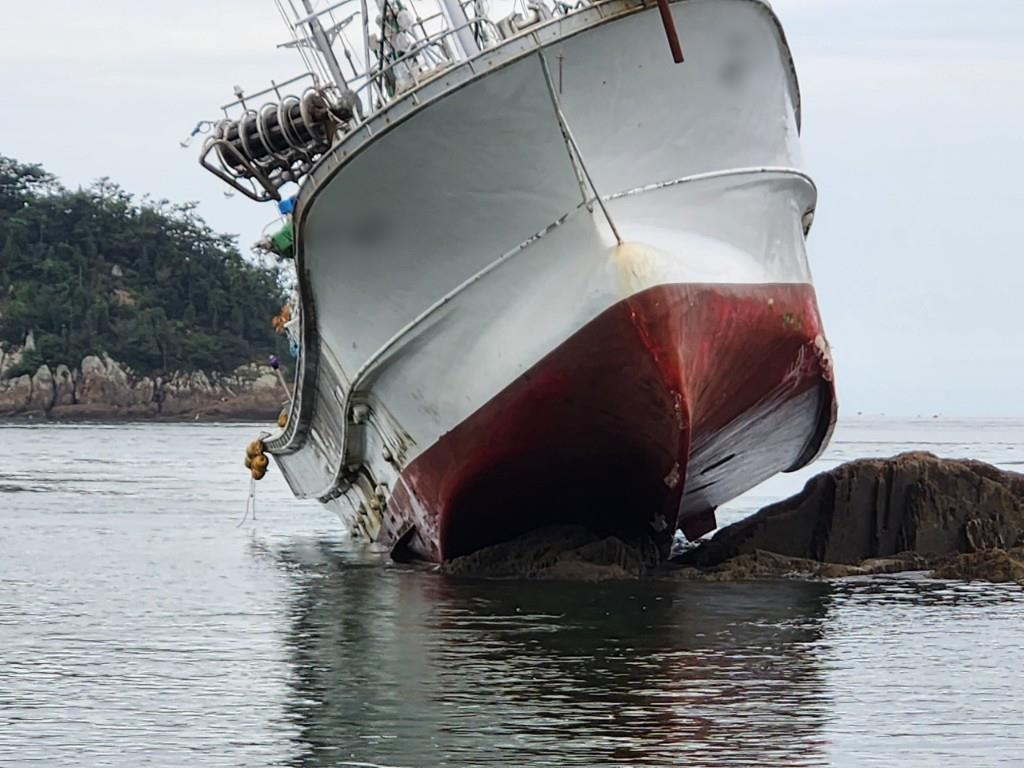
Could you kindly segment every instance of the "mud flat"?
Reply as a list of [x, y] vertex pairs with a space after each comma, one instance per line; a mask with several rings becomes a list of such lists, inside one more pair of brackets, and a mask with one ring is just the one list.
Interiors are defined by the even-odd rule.
[[937, 578], [1024, 582], [1024, 475], [1007, 472], [979, 461], [939, 458], [930, 453], [912, 452], [890, 458], [855, 460], [812, 478], [798, 495], [766, 507], [747, 519], [721, 530], [711, 539], [664, 562], [653, 543], [597, 536], [581, 528], [551, 527], [443, 564], [441, 570], [449, 575], [503, 578], [567, 579], [588, 580], [650, 578], [721, 580], [794, 577], [822, 579], [908, 571], [928, 571]]

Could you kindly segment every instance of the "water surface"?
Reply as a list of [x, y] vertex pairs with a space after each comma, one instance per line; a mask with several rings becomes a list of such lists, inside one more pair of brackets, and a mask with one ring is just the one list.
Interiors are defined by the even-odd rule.
[[[833, 582], [534, 584], [447, 579], [424, 567], [398, 566], [352, 547], [331, 517], [315, 504], [295, 502], [274, 469], [258, 486], [256, 521], [237, 529], [249, 488], [241, 453], [258, 426], [19, 426], [0, 428], [0, 764], [156, 766], [499, 765], [907, 766], [1024, 764], [1024, 591], [1020, 587], [954, 583], [902, 577]], [[885, 455], [910, 448], [977, 457], [1013, 469], [1024, 463], [1024, 421], [859, 420], [843, 424], [818, 470], [856, 456]], [[798, 488], [814, 470], [774, 479], [721, 512], [725, 523]]]

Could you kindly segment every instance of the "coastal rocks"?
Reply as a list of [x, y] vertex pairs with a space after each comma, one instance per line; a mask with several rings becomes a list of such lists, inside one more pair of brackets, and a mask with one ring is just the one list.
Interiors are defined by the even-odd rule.
[[27, 374], [0, 382], [0, 412], [19, 412], [30, 408], [32, 397], [32, 377]]
[[[47, 366], [41, 366], [33, 373], [7, 379], [0, 378], [0, 416], [42, 416], [61, 419], [157, 418], [174, 419], [240, 419], [269, 420], [275, 418], [288, 398], [270, 367], [252, 364], [241, 367], [229, 375], [213, 378], [202, 372], [178, 372], [165, 377], [139, 377], [105, 355], [85, 357], [76, 370], [60, 364], [52, 370]], [[20, 359], [20, 354], [7, 352], [2, 362], [5, 370], [13, 367]]]
[[760, 550], [816, 562], [855, 565], [872, 558], [888, 558], [909, 553], [932, 559], [963, 552], [1014, 545], [1024, 541], [1024, 476], [1003, 471], [978, 461], [942, 459], [928, 453], [906, 453], [890, 459], [866, 459], [848, 463], [811, 479], [800, 494], [771, 506], [719, 532], [710, 542], [680, 557], [682, 564], [700, 568], [716, 567], [733, 558]]
[[42, 410], [47, 410], [52, 406], [54, 399], [54, 378], [48, 366], [44, 365], [39, 367], [31, 379], [30, 393], [28, 403], [29, 409]]
[[273, 419], [287, 402], [287, 398], [276, 376], [268, 366], [247, 365], [239, 368], [231, 375], [213, 379], [202, 372], [180, 373], [166, 379], [159, 379], [149, 384], [153, 391], [153, 399], [158, 402], [162, 416], [177, 416], [195, 413], [245, 418], [266, 418]]
[[74, 375], [68, 366], [62, 364], [55, 367], [53, 376], [55, 391], [53, 402], [54, 406], [65, 405], [70, 405], [74, 404], [76, 399]]
[[88, 356], [81, 361], [79, 378], [76, 388], [76, 404], [91, 406], [101, 404], [120, 408], [141, 405], [127, 374], [120, 366], [108, 357]]

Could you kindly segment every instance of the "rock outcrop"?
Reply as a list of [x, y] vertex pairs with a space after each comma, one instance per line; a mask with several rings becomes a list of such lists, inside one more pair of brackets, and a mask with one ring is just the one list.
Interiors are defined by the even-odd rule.
[[267, 366], [250, 365], [239, 368], [230, 375], [212, 378], [201, 372], [183, 372], [164, 377], [137, 376], [106, 356], [86, 356], [76, 370], [60, 364], [52, 370], [47, 366], [41, 366], [31, 375], [3, 378], [2, 374], [19, 361], [19, 356], [8, 353], [0, 363], [0, 417], [23, 416], [42, 416], [59, 419], [91, 418], [236, 419], [270, 420], [277, 416], [286, 397], [274, 372]]
[[850, 462], [812, 478], [799, 495], [765, 508], [756, 514], [718, 532], [710, 542], [683, 555], [682, 563], [697, 567], [715, 567], [735, 557], [761, 551], [819, 562], [852, 565], [871, 558], [889, 558], [909, 553], [931, 559], [964, 552], [1011, 547], [1024, 542], [1024, 475], [1006, 472], [979, 461], [941, 459], [929, 453], [914, 452], [887, 459], [867, 459]]
[[443, 564], [440, 570], [450, 575], [510, 578], [585, 579], [657, 577], [716, 581], [789, 577], [836, 578], [908, 571], [934, 570], [936, 578], [1024, 581], [1024, 477], [978, 461], [942, 459], [928, 453], [907, 453], [891, 458], [853, 461], [812, 478], [800, 493], [720, 531], [711, 539], [662, 564], [657, 547], [649, 542], [626, 543], [614, 537], [600, 538], [580, 528], [548, 528]]

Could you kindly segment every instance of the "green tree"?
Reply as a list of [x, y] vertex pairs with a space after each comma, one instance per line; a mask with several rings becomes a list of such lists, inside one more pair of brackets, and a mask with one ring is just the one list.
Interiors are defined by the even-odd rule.
[[67, 190], [41, 167], [0, 156], [0, 335], [0, 345], [20, 347], [30, 329], [34, 333], [40, 362], [76, 366], [84, 355], [105, 353], [142, 374], [199, 370], [213, 374], [230, 372], [243, 363], [284, 351], [284, 340], [273, 332], [270, 321], [283, 301], [280, 273], [249, 262], [239, 252], [232, 237], [213, 232], [197, 214], [195, 203], [173, 204], [167, 201], [138, 200], [106, 178], [85, 189]]

